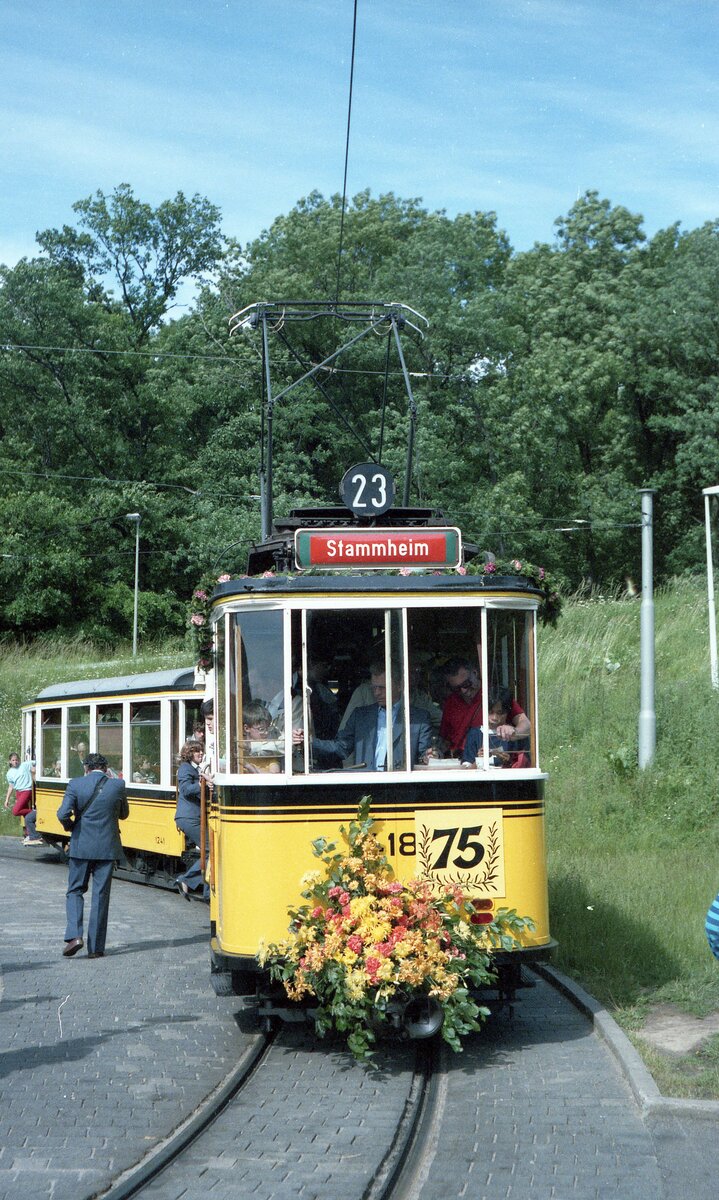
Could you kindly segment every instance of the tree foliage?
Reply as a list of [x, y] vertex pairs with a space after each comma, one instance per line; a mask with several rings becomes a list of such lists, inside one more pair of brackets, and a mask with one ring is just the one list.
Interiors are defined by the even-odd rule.
[[[141, 631], [143, 636], [182, 624], [184, 599], [205, 571], [242, 570], [247, 549], [260, 530], [258, 494], [264, 382], [257, 331], [229, 338], [229, 314], [259, 300], [396, 301], [410, 305], [430, 321], [422, 336], [405, 329], [403, 344], [418, 416], [410, 500], [440, 507], [468, 536], [501, 557], [527, 557], [556, 569], [574, 586], [587, 579], [610, 586], [639, 571], [638, 487], [657, 489], [655, 562], [660, 573], [696, 568], [703, 556], [701, 488], [717, 481], [719, 221], [684, 233], [676, 225], [646, 240], [640, 217], [588, 191], [556, 222], [554, 239], [516, 255], [492, 213], [430, 213], [418, 200], [359, 193], [347, 207], [340, 242], [341, 199], [312, 193], [245, 247], [222, 237], [219, 210], [203, 197], [178, 195], [153, 209], [122, 183], [109, 197], [100, 192], [75, 204], [76, 225], [42, 231], [39, 256], [0, 270], [0, 409], [3, 608], [0, 629], [28, 635], [54, 627], [116, 638], [131, 628], [135, 530], [126, 513], [141, 512]], [[338, 482], [350, 464], [380, 457], [403, 485], [410, 406], [392, 337], [380, 331], [361, 340], [313, 382], [304, 382], [279, 400], [274, 411], [276, 513], [303, 503], [336, 503]], [[356, 331], [337, 320], [274, 330], [272, 355], [279, 392]], [[190, 314], [172, 320], [172, 306], [189, 283], [198, 288]]]

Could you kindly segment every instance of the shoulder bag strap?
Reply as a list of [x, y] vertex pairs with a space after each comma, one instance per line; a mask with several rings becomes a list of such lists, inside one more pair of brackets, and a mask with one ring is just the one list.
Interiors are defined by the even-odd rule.
[[78, 810], [78, 815], [81, 815], [88, 811], [109, 777], [103, 774], [101, 778], [97, 783], [87, 803], [83, 808]]

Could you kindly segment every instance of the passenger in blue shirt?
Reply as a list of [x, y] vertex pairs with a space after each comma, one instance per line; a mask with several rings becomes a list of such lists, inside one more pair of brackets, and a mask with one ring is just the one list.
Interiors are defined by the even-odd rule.
[[[517, 746], [516, 742], [511, 743], [492, 731], [509, 723], [510, 699], [508, 693], [503, 690], [489, 697], [488, 706], [489, 740], [488, 744], [489, 754], [489, 766], [507, 766], [512, 758], [509, 751]], [[476, 760], [482, 756], [484, 742], [483, 729], [479, 726], [472, 726], [468, 731], [461, 757], [462, 768], [476, 767]]]

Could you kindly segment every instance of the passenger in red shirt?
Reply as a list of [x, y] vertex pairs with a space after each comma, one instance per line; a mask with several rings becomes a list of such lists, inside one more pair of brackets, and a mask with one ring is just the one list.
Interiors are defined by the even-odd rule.
[[[439, 734], [447, 744], [450, 754], [459, 756], [463, 750], [467, 733], [472, 725], [482, 725], [482, 692], [479, 674], [468, 660], [456, 659], [447, 664], [446, 679], [450, 691], [444, 704]], [[520, 705], [513, 699], [509, 707], [508, 723], [494, 730], [501, 739], [510, 740], [529, 737], [530, 722]]]

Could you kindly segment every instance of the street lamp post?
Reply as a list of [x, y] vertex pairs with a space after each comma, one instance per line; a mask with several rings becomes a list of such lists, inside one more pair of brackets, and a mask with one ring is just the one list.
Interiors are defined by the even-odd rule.
[[133, 657], [137, 657], [138, 627], [138, 607], [139, 585], [139, 545], [141, 514], [137, 513], [126, 513], [126, 519], [135, 523], [136, 531], [135, 554], [134, 597], [133, 638]]

